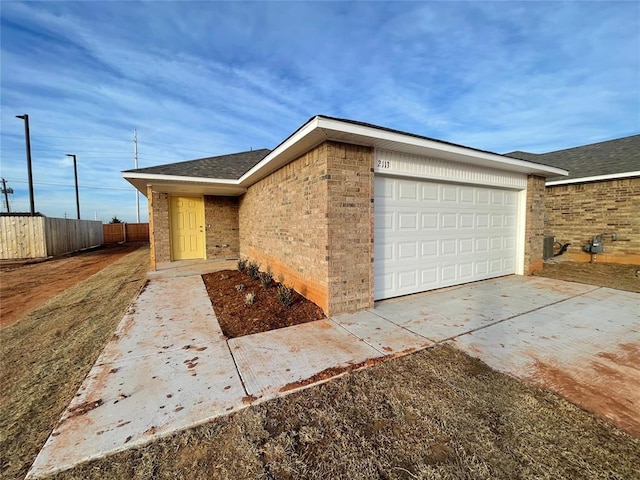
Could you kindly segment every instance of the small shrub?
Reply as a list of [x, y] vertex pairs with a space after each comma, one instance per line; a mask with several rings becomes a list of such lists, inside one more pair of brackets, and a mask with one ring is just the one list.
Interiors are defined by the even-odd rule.
[[268, 289], [271, 285], [273, 281], [273, 276], [272, 274], [268, 269], [267, 272], [261, 272], [259, 275], [260, 280], [261, 284], [264, 289]]
[[245, 295], [245, 304], [248, 305], [253, 305], [255, 298], [255, 294], [251, 292]]
[[242, 291], [244, 289], [244, 285], [242, 284], [239, 284], [235, 285], [236, 290], [238, 291]]
[[247, 264], [247, 272], [249, 276], [252, 280], [258, 280], [259, 278], [259, 264], [253, 261], [252, 261]]
[[248, 260], [245, 258], [239, 258], [237, 262], [237, 267], [238, 271], [243, 272], [246, 270]]
[[277, 289], [277, 297], [280, 302], [283, 306], [287, 307], [291, 305], [293, 301], [293, 288], [287, 286], [282, 284], [280, 284]]

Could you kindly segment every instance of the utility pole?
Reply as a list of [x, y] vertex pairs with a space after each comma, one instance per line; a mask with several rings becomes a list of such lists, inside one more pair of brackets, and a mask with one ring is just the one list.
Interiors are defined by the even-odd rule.
[[[138, 166], [138, 152], [137, 135], [137, 131], [138, 130], [134, 129], [134, 165], [137, 170]], [[139, 193], [136, 187], [136, 223], [140, 223], [140, 214]]]
[[77, 159], [75, 154], [67, 154], [65, 155], [73, 158], [74, 169], [75, 187], [76, 203], [77, 215], [77, 219], [80, 220], [80, 211], [79, 196], [78, 185], [77, 164]]
[[13, 194], [13, 189], [9, 187], [9, 189], [6, 185], [6, 181], [3, 177], [2, 180], [2, 192], [4, 195], [7, 211], [7, 213], [10, 213], [10, 208], [8, 196], [9, 193]]
[[28, 114], [15, 116], [17, 118], [24, 119], [25, 127], [26, 151], [27, 159], [28, 181], [29, 183], [30, 207], [30, 213], [32, 216], [35, 215], [34, 188], [33, 187], [32, 165], [31, 152], [30, 138], [29, 123], [29, 118]]

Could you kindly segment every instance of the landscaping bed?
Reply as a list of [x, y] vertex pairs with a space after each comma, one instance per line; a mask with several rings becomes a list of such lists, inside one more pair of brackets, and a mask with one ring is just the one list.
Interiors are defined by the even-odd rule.
[[[309, 322], [326, 318], [321, 308], [293, 290], [291, 290], [290, 306], [284, 305], [278, 297], [278, 288], [281, 284], [274, 282], [267, 288], [263, 287], [260, 280], [254, 280], [247, 273], [234, 270], [228, 270], [209, 274], [202, 276], [220, 326], [225, 336], [232, 338], [258, 333]], [[247, 294], [254, 294], [252, 303], [247, 302]]]

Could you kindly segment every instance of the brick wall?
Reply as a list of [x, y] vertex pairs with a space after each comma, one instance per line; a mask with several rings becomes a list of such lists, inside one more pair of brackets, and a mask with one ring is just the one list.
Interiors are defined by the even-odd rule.
[[615, 232], [620, 240], [615, 242], [606, 236], [604, 245], [605, 253], [597, 255], [598, 261], [607, 262], [640, 264], [640, 178], [553, 186], [546, 189], [545, 235], [556, 236], [559, 242], [572, 244], [566, 255], [573, 260], [590, 261], [592, 255], [582, 252], [582, 247], [595, 235], [605, 232]]
[[208, 259], [219, 258], [237, 258], [240, 252], [239, 221], [238, 217], [239, 201], [237, 197], [214, 196], [204, 196], [204, 202], [206, 233], [206, 255]]
[[149, 231], [151, 251], [151, 269], [155, 270], [157, 263], [171, 261], [170, 239], [169, 197], [168, 194], [154, 191], [152, 186], [147, 188], [149, 208]]
[[543, 263], [544, 216], [545, 210], [545, 178], [529, 175], [527, 181], [527, 189], [525, 235], [524, 262], [524, 271], [525, 275], [532, 274], [534, 271], [542, 269]]
[[294, 287], [297, 291], [320, 306], [325, 312], [329, 312], [328, 268], [329, 262], [327, 186], [327, 144], [322, 144], [253, 185], [239, 200], [240, 255], [259, 262], [262, 270], [271, 269], [276, 279]]
[[326, 142], [327, 162], [328, 201], [329, 247], [329, 312], [333, 314], [356, 311], [373, 306], [373, 179], [373, 148], [332, 142]]

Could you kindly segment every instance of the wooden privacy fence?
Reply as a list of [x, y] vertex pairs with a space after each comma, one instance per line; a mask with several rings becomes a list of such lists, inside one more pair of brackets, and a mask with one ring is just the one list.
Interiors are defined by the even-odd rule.
[[80, 220], [20, 215], [22, 216], [4, 215], [0, 217], [0, 259], [43, 258], [78, 251], [83, 249], [102, 245], [103, 241], [102, 225], [100, 221]]
[[120, 223], [118, 224], [103, 224], [103, 235], [105, 244], [111, 243], [130, 242], [149, 242], [149, 223]]

